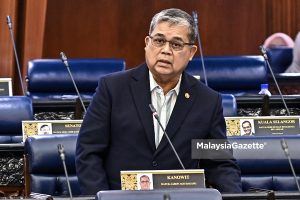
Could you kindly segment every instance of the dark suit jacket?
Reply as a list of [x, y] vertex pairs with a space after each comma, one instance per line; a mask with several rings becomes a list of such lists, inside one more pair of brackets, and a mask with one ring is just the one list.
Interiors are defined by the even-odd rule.
[[[98, 190], [120, 189], [120, 170], [149, 170], [182, 169], [165, 137], [163, 137], [157, 149], [155, 148], [153, 118], [149, 106], [151, 99], [148, 67], [144, 64], [134, 69], [116, 73], [101, 78], [95, 94], [86, 114], [78, 137], [76, 153], [76, 165], [79, 182], [83, 194], [95, 194]], [[168, 123], [166, 130], [185, 167], [189, 169], [204, 168], [207, 183], [222, 192], [241, 192], [240, 171], [234, 160], [191, 160], [191, 140], [208, 138], [217, 139], [225, 138], [226, 127], [222, 111], [221, 95], [207, 87], [188, 74], [183, 72], [179, 95]], [[185, 98], [186, 92], [191, 97]]]

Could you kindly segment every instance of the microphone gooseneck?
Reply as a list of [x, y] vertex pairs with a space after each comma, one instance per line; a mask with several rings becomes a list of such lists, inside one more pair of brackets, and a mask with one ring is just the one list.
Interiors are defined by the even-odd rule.
[[72, 81], [77, 94], [81, 104], [84, 111], [84, 114], [86, 114], [86, 109], [85, 107], [82, 99], [76, 84], [74, 80], [73, 76], [70, 70], [68, 61], [66, 55], [65, 56], [64, 52], [61, 52], [60, 54], [62, 62], [63, 62], [67, 69], [69, 74]]
[[171, 200], [171, 199], [170, 195], [166, 193], [166, 194], [163, 195], [163, 200]]
[[172, 149], [174, 153], [177, 158], [177, 159], [180, 164], [183, 170], [184, 169], [185, 171], [185, 168], [178, 154], [171, 141], [169, 138], [169, 137], [161, 123], [159, 119], [159, 117], [156, 111], [156, 110], [152, 104], [149, 104], [150, 109], [154, 117], [157, 121], [160, 127], [163, 131], [164, 134], [168, 141], [168, 142]]
[[208, 85], [206, 72], [206, 68], [205, 67], [203, 55], [202, 48], [200, 35], [200, 31], [198, 27], [198, 15], [196, 11], [193, 11], [192, 14], [194, 20], [195, 28], [196, 33], [198, 42], [199, 50], [199, 52], [201, 60], [203, 72], [205, 84], [207, 87]]
[[282, 101], [287, 112], [287, 115], [290, 116], [290, 112], [286, 104], [285, 100], [283, 96], [280, 88], [277, 82], [276, 78], [274, 74], [271, 66], [269, 62], [266, 49], [261, 45], [260, 48], [262, 54], [266, 62], [270, 72], [272, 76], [272, 78], [280, 95]]
[[72, 194], [70, 183], [67, 171], [65, 160], [64, 146], [62, 144], [58, 144], [57, 146], [59, 155], [62, 161], [65, 174], [68, 187], [70, 198], [71, 200], [73, 199]]
[[299, 184], [297, 180], [297, 178], [293, 165], [291, 161], [291, 158], [289, 152], [288, 146], [286, 141], [282, 138], [280, 142], [281, 142], [281, 146], [284, 152], [286, 157], [287, 157], [289, 163], [293, 176], [296, 183], [297, 188], [300, 193], [300, 189]]
[[21, 87], [22, 88], [23, 96], [25, 96], [25, 89], [22, 77], [22, 75], [19, 62], [18, 56], [17, 52], [14, 38], [13, 34], [12, 25], [12, 21], [10, 17], [11, 16], [7, 16], [6, 18], [8, 27], [9, 29], [11, 39], [13, 46], [14, 51], [15, 59], [17, 65], [18, 73], [19, 78]]

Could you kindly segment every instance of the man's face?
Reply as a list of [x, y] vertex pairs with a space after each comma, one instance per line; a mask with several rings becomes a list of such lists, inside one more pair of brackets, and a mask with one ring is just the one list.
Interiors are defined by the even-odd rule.
[[250, 135], [252, 131], [251, 130], [251, 124], [249, 122], [245, 122], [242, 126], [243, 129], [245, 134], [248, 135]]
[[[151, 38], [148, 35], [145, 39], [146, 48], [145, 46], [145, 54], [146, 62], [155, 79], [166, 81], [174, 80], [178, 78], [182, 72], [186, 67], [189, 61], [194, 55], [197, 49], [196, 45], [184, 45], [183, 50], [174, 50], [171, 46], [169, 42], [167, 42], [164, 46], [160, 47], [154, 46]], [[162, 22], [157, 25], [153, 31], [150, 36], [152, 37], [157, 37], [167, 41], [186, 43], [190, 43], [188, 36], [188, 30], [187, 26], [181, 25], [171, 25], [167, 22]]]
[[148, 177], [141, 177], [140, 182], [140, 184], [141, 190], [150, 190], [150, 181]]
[[43, 126], [43, 128], [42, 126], [40, 130], [41, 132], [41, 133], [45, 134], [49, 134], [50, 132], [50, 127], [48, 126]]

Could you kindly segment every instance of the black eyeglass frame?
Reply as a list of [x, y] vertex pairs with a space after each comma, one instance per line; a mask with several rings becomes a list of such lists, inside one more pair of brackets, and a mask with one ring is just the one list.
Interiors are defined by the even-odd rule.
[[151, 44], [156, 47], [160, 48], [165, 46], [168, 41], [171, 48], [172, 49], [176, 51], [180, 51], [183, 50], [184, 46], [189, 45], [187, 46], [192, 46], [195, 44], [193, 43], [186, 43], [182, 41], [177, 41], [181, 43], [182, 47], [181, 47], [178, 49], [173, 49], [175, 48], [171, 45], [175, 43], [171, 40], [166, 40], [165, 38], [161, 38], [163, 41], [164, 39], [164, 44], [162, 46], [158, 46], [154, 44], [153, 43], [153, 38], [156, 36], [149, 36], [151, 35], [147, 36], [151, 39]]

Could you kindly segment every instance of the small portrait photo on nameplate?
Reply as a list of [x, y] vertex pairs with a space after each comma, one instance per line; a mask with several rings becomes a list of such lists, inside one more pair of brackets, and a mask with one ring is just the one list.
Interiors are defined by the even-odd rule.
[[138, 174], [137, 175], [137, 179], [138, 183], [137, 186], [137, 190], [153, 190], [153, 179], [152, 174], [142, 173]]
[[23, 141], [25, 141], [28, 137], [36, 135], [40, 135], [59, 134], [78, 134], [81, 126], [82, 120], [32, 120], [30, 121], [22, 121], [22, 123]]
[[10, 78], [0, 78], [0, 96], [13, 96], [12, 91], [12, 79]]
[[38, 135], [43, 135], [52, 134], [52, 123], [38, 123]]
[[241, 128], [240, 126], [241, 134], [241, 136], [251, 136], [255, 135], [254, 124], [254, 120], [252, 119], [242, 119], [241, 118], [240, 123]]
[[193, 169], [189, 170], [164, 170], [130, 171], [121, 171], [121, 186], [122, 190], [152, 190], [156, 189], [179, 188], [205, 188], [205, 178], [203, 169]]

